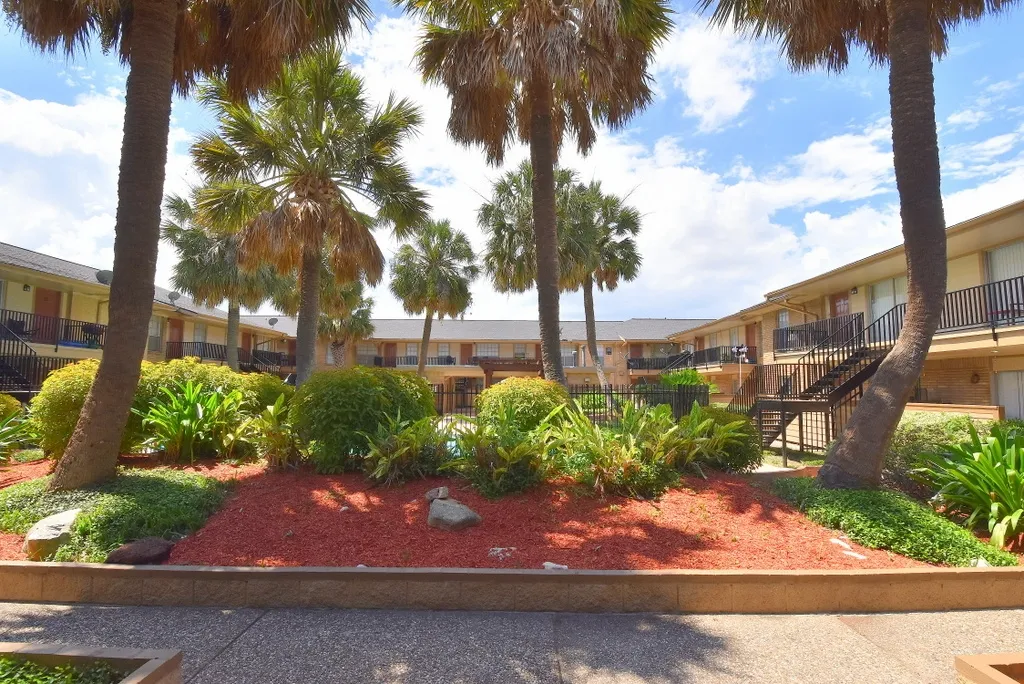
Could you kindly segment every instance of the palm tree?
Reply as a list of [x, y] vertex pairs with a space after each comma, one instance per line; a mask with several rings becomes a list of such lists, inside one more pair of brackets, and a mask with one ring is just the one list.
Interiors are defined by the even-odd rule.
[[267, 0], [192, 0], [186, 3], [173, 0], [5, 0], [3, 7], [8, 19], [33, 44], [44, 52], [61, 51], [72, 57], [96, 38], [105, 49], [115, 50], [129, 69], [125, 93], [125, 113], [115, 229], [113, 276], [109, 301], [109, 328], [103, 358], [73, 435], [49, 485], [51, 489], [74, 489], [115, 476], [118, 451], [145, 352], [152, 309], [172, 93], [187, 94], [199, 76], [221, 73], [235, 96], [250, 93], [278, 74], [281, 62], [326, 37], [348, 35], [354, 23], [365, 23], [371, 13], [365, 0], [311, 0], [307, 2], [271, 2]]
[[433, 317], [439, 318], [462, 316], [472, 303], [471, 284], [480, 273], [470, 241], [463, 232], [452, 229], [449, 220], [428, 222], [410, 243], [401, 246], [391, 264], [392, 279], [390, 288], [395, 297], [401, 300], [405, 311], [412, 315], [425, 314], [422, 338], [418, 358], [418, 375], [424, 375]]
[[347, 312], [333, 315], [321, 314], [318, 326], [318, 333], [321, 339], [325, 339], [331, 346], [335, 365], [343, 365], [347, 351], [347, 345], [355, 341], [369, 339], [374, 334], [374, 325], [372, 321], [373, 298], [360, 298], [357, 304]]
[[602, 387], [608, 385], [600, 355], [597, 348], [593, 289], [612, 291], [616, 289], [620, 281], [633, 281], [638, 277], [642, 258], [638, 251], [635, 239], [640, 230], [640, 214], [636, 209], [625, 204], [623, 199], [617, 196], [603, 193], [599, 181], [592, 181], [589, 186], [578, 185], [574, 193], [582, 196], [574, 202], [566, 222], [568, 230], [574, 230], [581, 234], [580, 244], [588, 248], [583, 257], [577, 259], [577, 267], [573, 274], [583, 292], [588, 349]]
[[173, 194], [165, 200], [165, 219], [162, 229], [163, 237], [175, 247], [179, 257], [172, 276], [172, 287], [183, 292], [202, 305], [216, 307], [227, 299], [228, 309], [225, 362], [234, 370], [238, 370], [238, 342], [241, 305], [253, 311], [267, 300], [279, 286], [274, 270], [264, 264], [253, 271], [240, 270], [238, 263], [238, 240], [236, 234], [206, 229], [196, 221], [195, 209], [189, 199]]
[[700, 0], [705, 8], [715, 5], [713, 21], [781, 39], [784, 50], [793, 68], [804, 69], [820, 65], [837, 72], [846, 67], [851, 47], [863, 46], [874, 62], [889, 64], [889, 85], [895, 179], [899, 196], [908, 271], [907, 306], [903, 327], [897, 341], [876, 372], [868, 388], [831, 450], [819, 474], [819, 481], [827, 487], [873, 487], [879, 484], [886, 450], [922, 368], [943, 307], [946, 284], [946, 247], [935, 112], [933, 57], [945, 54], [948, 30], [958, 24], [1015, 4], [1016, 0], [941, 2], [934, 0], [828, 0]]
[[559, 271], [555, 189], [555, 162], [564, 137], [573, 135], [582, 154], [588, 152], [596, 138], [595, 122], [618, 128], [653, 99], [648, 68], [655, 46], [668, 35], [671, 27], [669, 4], [663, 0], [622, 0], [595, 3], [584, 0], [544, 3], [496, 0], [469, 3], [444, 0], [404, 0], [405, 8], [424, 18], [426, 25], [416, 56], [425, 80], [445, 85], [452, 99], [448, 129], [453, 138], [464, 145], [482, 144], [490, 163], [501, 164], [506, 147], [516, 138], [528, 143], [534, 172], [532, 196], [539, 320], [545, 376], [565, 384], [559, 345]]
[[[200, 90], [200, 99], [216, 113], [219, 131], [200, 136], [191, 147], [195, 164], [212, 183], [198, 194], [198, 212], [212, 223], [235, 223], [255, 207], [264, 209], [240, 231], [240, 258], [243, 264], [269, 262], [285, 274], [297, 270], [300, 296], [297, 331], [297, 384], [302, 384], [311, 374], [315, 360], [322, 258], [326, 253], [334, 279], [340, 282], [361, 281], [376, 285], [383, 275], [385, 261], [374, 235], [375, 228], [389, 224], [400, 239], [427, 219], [427, 204], [398, 155], [404, 141], [416, 132], [421, 122], [419, 110], [406, 100], [390, 99], [374, 110], [366, 100], [363, 81], [344, 65], [339, 47], [325, 46], [291, 63], [256, 103], [236, 103], [227, 98], [223, 81], [214, 81]], [[376, 215], [369, 215], [357, 207], [371, 205]]]

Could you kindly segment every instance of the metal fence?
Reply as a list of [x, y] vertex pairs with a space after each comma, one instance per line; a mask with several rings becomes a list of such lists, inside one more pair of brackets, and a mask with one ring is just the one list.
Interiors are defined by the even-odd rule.
[[[618, 420], [624, 404], [631, 403], [636, 406], [670, 405], [677, 419], [690, 412], [695, 401], [702, 406], [709, 405], [709, 391], [707, 385], [691, 386], [668, 386], [657, 384], [642, 384], [601, 387], [596, 385], [573, 385], [568, 387], [570, 396], [593, 422], [609, 424]], [[442, 385], [433, 386], [436, 411], [441, 415], [461, 415], [473, 418], [477, 413], [477, 399], [485, 390], [478, 385], [448, 387]]]

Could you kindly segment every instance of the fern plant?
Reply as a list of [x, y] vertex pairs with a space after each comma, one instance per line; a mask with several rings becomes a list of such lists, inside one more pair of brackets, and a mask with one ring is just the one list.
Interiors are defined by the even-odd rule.
[[26, 419], [24, 413], [20, 412], [9, 413], [0, 419], [0, 462], [6, 462], [12, 452], [21, 447], [31, 435], [31, 425]]
[[436, 474], [441, 466], [448, 458], [451, 427], [440, 418], [428, 417], [415, 421], [402, 420], [400, 414], [396, 417], [385, 416], [385, 422], [379, 425], [375, 434], [361, 433], [367, 441], [369, 449], [363, 458], [364, 470], [370, 479], [387, 485], [403, 482], [409, 479], [427, 477]]
[[293, 428], [290, 420], [286, 394], [281, 393], [274, 403], [265, 407], [260, 414], [251, 420], [252, 438], [256, 445], [258, 455], [266, 460], [270, 468], [278, 469], [292, 466], [298, 461], [299, 453]]
[[187, 458], [192, 464], [196, 457], [211, 455], [227, 446], [233, 451], [239, 437], [237, 430], [242, 419], [240, 411], [243, 401], [243, 394], [237, 390], [225, 393], [218, 389], [206, 390], [202, 384], [190, 381], [176, 384], [176, 392], [167, 387], [160, 387], [162, 395], [156, 399], [145, 413], [132, 409], [143, 418], [143, 428], [151, 433], [144, 444], [163, 453], [168, 459], [175, 461]]

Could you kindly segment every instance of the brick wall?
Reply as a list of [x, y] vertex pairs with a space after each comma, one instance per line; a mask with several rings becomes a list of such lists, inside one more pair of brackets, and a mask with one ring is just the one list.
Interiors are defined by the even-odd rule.
[[[922, 400], [931, 403], [945, 403], [987, 405], [992, 404], [991, 383], [991, 361], [987, 357], [926, 361], [921, 380], [923, 392]], [[976, 374], [978, 382], [971, 382]]]

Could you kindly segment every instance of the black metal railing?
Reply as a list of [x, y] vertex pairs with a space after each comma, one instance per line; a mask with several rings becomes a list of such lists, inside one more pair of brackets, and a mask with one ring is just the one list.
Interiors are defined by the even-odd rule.
[[0, 311], [0, 320], [8, 334], [13, 334], [26, 342], [54, 345], [55, 349], [60, 346], [102, 349], [105, 342], [106, 326], [102, 324], [63, 318], [46, 316], [4, 309]]
[[0, 391], [19, 394], [37, 392], [50, 372], [82, 359], [56, 357], [42, 357], [19, 335], [2, 323], [0, 323]]
[[376, 359], [380, 358], [375, 355], [357, 354], [356, 361], [357, 365], [366, 366], [368, 367], [377, 365]]
[[[657, 384], [642, 384], [601, 387], [596, 385], [569, 385], [569, 396], [594, 423], [613, 424], [619, 419], [623, 404], [630, 403], [637, 405], [669, 405], [677, 419], [690, 412], [694, 402], [706, 407], [709, 402], [709, 391], [707, 385], [687, 386], [669, 386]], [[442, 415], [456, 414], [471, 417], [476, 415], [476, 399], [484, 390], [479, 384], [449, 386], [439, 385], [433, 386], [436, 410]]]
[[803, 351], [812, 348], [830, 338], [838, 331], [842, 329], [848, 329], [848, 324], [860, 321], [860, 327], [863, 327], [863, 313], [855, 313], [847, 315], [815, 321], [779, 329], [773, 330], [773, 347], [776, 352], [784, 352]]
[[671, 364], [673, 368], [704, 368], [731, 363], [757, 364], [758, 359], [757, 347], [747, 347], [747, 353], [741, 358], [733, 353], [733, 346], [717, 346], [694, 351], [689, 356], [678, 362]]
[[672, 357], [635, 357], [627, 359], [627, 366], [629, 370], [664, 370], [671, 362]]
[[1017, 277], [947, 293], [937, 333], [950, 332], [965, 329], [985, 327], [995, 328], [1024, 324], [1024, 277]]
[[426, 366], [451, 366], [456, 365], [456, 359], [451, 356], [438, 356], [434, 357], [427, 357], [426, 362]]
[[[167, 341], [164, 346], [165, 350], [165, 358], [169, 360], [190, 357], [197, 357], [203, 360], [217, 361], [223, 364], [226, 360], [227, 345], [204, 342], [189, 342]], [[276, 372], [284, 365], [282, 361], [285, 355], [281, 353], [262, 350], [250, 350], [238, 347], [238, 364], [241, 370], [264, 372]]]

